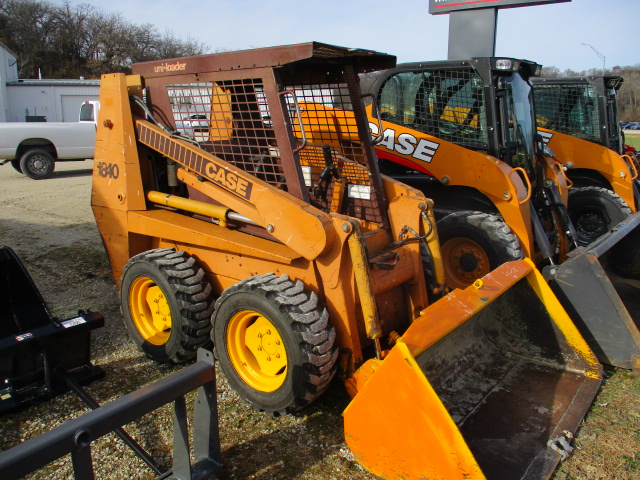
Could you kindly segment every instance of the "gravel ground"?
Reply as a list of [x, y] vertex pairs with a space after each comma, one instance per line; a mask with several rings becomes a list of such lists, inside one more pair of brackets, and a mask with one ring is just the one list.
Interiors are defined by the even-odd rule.
[[[64, 319], [74, 315], [78, 309], [90, 309], [104, 314], [106, 327], [93, 331], [92, 339], [92, 362], [106, 370], [105, 378], [86, 387], [101, 405], [179, 369], [154, 363], [139, 352], [126, 334], [119, 306], [119, 299], [90, 207], [91, 170], [93, 161], [58, 163], [53, 178], [41, 181], [33, 181], [15, 171], [8, 164], [0, 168], [0, 246], [7, 245], [14, 249], [34, 279], [54, 315]], [[221, 372], [217, 378], [221, 437], [225, 479], [292, 479], [339, 478], [374, 479], [355, 462], [343, 439], [341, 415], [349, 400], [341, 384], [336, 381], [324, 396], [301, 415], [276, 418], [254, 411], [229, 388]], [[66, 419], [76, 417], [89, 410], [77, 396], [68, 392], [52, 400], [0, 417], [0, 450], [4, 450], [57, 426]], [[98, 441], [92, 449], [96, 478], [113, 479], [155, 478], [154, 474], [112, 434]], [[172, 409], [167, 406], [127, 426], [126, 430], [163, 465], [170, 466], [172, 441]], [[40, 479], [73, 478], [70, 459], [63, 458], [31, 476]]]
[[[88, 391], [103, 404], [179, 369], [154, 363], [140, 353], [126, 335], [116, 290], [90, 208], [91, 161], [58, 164], [53, 179], [34, 181], [17, 173], [8, 165], [0, 168], [0, 245], [10, 245], [24, 262], [56, 317], [70, 317], [80, 308], [101, 312], [105, 317], [106, 326], [94, 332], [92, 339], [93, 363], [105, 369], [105, 378], [88, 386]], [[225, 479], [373, 479], [354, 460], [343, 440], [341, 413], [349, 400], [342, 385], [337, 380], [320, 399], [299, 415], [274, 418], [254, 411], [237, 397], [220, 373], [218, 377], [219, 418]], [[578, 448], [572, 459], [561, 466], [554, 478], [578, 480], [608, 479], [627, 480], [640, 478], [640, 381], [628, 373], [610, 370], [602, 391], [576, 440]], [[51, 400], [0, 417], [0, 450], [5, 450], [88, 410], [75, 395], [68, 393]], [[112, 479], [154, 478], [153, 474], [112, 434], [96, 442], [92, 450], [97, 478]], [[169, 466], [171, 462], [172, 428], [170, 407], [165, 407], [127, 426], [127, 430], [162, 464]], [[72, 478], [70, 459], [62, 458], [31, 476], [40, 479]]]

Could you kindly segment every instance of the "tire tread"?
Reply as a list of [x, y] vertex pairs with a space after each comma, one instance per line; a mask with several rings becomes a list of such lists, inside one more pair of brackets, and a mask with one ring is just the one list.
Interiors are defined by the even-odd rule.
[[[291, 281], [287, 273], [280, 276], [270, 273], [252, 277], [239, 282], [226, 289], [217, 300], [214, 309], [213, 322], [216, 321], [216, 311], [225, 300], [235, 293], [249, 291], [258, 295], [271, 302], [283, 313], [283, 318], [288, 320], [298, 342], [299, 349], [302, 355], [302, 373], [300, 386], [290, 404], [283, 409], [271, 411], [262, 406], [253, 404], [257, 409], [277, 414], [292, 413], [303, 408], [323, 393], [336, 373], [337, 367], [338, 349], [335, 342], [337, 333], [329, 321], [328, 313], [325, 307], [320, 307], [317, 295], [313, 292], [307, 292], [301, 280]], [[251, 403], [251, 399], [245, 399]]]
[[167, 351], [167, 360], [172, 363], [182, 363], [194, 358], [199, 348], [205, 348], [210, 346], [210, 335], [211, 325], [210, 318], [214, 305], [214, 298], [211, 286], [206, 279], [204, 270], [198, 267], [194, 258], [183, 251], [170, 248], [145, 251], [131, 258], [123, 270], [122, 282], [126, 273], [131, 266], [138, 263], [145, 263], [156, 267], [164, 276], [173, 291], [165, 293], [174, 295], [180, 310], [180, 320], [181, 328], [179, 344], [175, 352]]

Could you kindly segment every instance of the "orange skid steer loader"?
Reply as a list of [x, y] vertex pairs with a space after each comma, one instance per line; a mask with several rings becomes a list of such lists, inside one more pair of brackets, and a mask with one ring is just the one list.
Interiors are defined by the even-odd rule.
[[[310, 42], [303, 44], [134, 64], [134, 75], [103, 75], [91, 204], [120, 292], [126, 326], [140, 349], [159, 361], [184, 362], [212, 341], [221, 368], [240, 396], [262, 411], [285, 413], [300, 410], [320, 395], [338, 371], [353, 399], [344, 412], [346, 441], [358, 460], [372, 472], [390, 478], [503, 479], [546, 478], [571, 449], [566, 432], [574, 432], [592, 401], [603, 377], [600, 365], [532, 263], [526, 260], [507, 263], [463, 290], [446, 293], [432, 204], [421, 192], [380, 174], [372, 145], [357, 74], [394, 66], [395, 56]], [[300, 105], [315, 102], [353, 111], [354, 125], [339, 154], [328, 142], [317, 144], [302, 133]]]
[[[618, 119], [616, 93], [622, 85], [624, 79], [619, 76], [583, 76], [581, 77], [537, 78], [532, 79], [538, 130], [544, 141], [567, 169], [567, 176], [576, 186], [589, 187], [590, 191], [602, 188], [615, 192], [619, 198], [612, 196], [612, 200], [625, 202], [631, 211], [636, 212], [640, 199], [638, 172], [638, 160], [634, 154], [625, 153], [624, 136]], [[602, 207], [612, 209], [606, 202]]]

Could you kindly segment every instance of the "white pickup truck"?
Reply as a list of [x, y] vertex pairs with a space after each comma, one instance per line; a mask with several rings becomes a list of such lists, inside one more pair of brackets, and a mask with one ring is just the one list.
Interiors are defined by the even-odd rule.
[[33, 179], [43, 179], [49, 177], [54, 170], [56, 161], [67, 161], [91, 159], [94, 155], [94, 148], [96, 132], [96, 124], [99, 107], [99, 101], [86, 101], [81, 106], [79, 116], [79, 122], [12, 122], [0, 123], [0, 160], [0, 166], [9, 163], [18, 171]]

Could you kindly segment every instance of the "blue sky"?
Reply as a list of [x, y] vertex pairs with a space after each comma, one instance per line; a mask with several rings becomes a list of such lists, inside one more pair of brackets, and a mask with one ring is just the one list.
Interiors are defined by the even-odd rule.
[[[207, 44], [213, 52], [217, 49], [232, 50], [317, 41], [343, 46], [364, 48], [396, 55], [399, 62], [446, 59], [447, 55], [449, 16], [428, 14], [428, 0], [322, 0], [318, 2], [287, 0], [215, 0], [207, 2], [200, 0], [70, 0], [71, 4], [90, 3], [105, 12], [120, 13], [125, 19], [136, 24], [151, 23], [161, 32], [171, 32], [178, 37], [189, 37]], [[640, 65], [640, 46], [637, 40], [640, 29], [640, 0], [572, 0], [571, 2], [499, 10], [496, 55], [524, 58], [549, 66], [580, 71], [591, 68], [602, 68], [602, 59], [585, 43], [590, 44], [606, 58], [606, 67]], [[53, 0], [54, 4], [65, 0]]]

